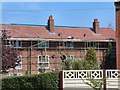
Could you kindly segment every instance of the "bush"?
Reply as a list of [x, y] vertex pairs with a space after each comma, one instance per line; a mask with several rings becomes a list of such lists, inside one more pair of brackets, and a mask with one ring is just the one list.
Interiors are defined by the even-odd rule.
[[32, 90], [59, 90], [60, 86], [60, 72], [56, 71], [55, 72], [51, 72], [37, 75], [29, 75], [28, 77], [28, 75], [16, 77], [11, 77], [3, 78], [2, 81], [2, 90], [25, 90], [23, 89], [29, 90], [27, 89]]
[[82, 65], [82, 60], [76, 60], [74, 61], [72, 66], [73, 70], [82, 70], [83, 66]]

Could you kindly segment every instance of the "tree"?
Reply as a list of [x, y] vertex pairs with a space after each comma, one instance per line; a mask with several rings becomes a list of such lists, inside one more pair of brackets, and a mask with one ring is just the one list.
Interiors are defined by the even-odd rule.
[[19, 64], [20, 60], [20, 57], [18, 57], [19, 53], [18, 50], [13, 47], [9, 46], [6, 46], [7, 42], [7, 39], [11, 37], [8, 35], [8, 32], [10, 31], [6, 30], [2, 30], [2, 34], [0, 38], [1, 40], [0, 39], [1, 45], [2, 50], [1, 48], [2, 52], [2, 67], [1, 71], [2, 73], [6, 73], [8, 69], [9, 70], [10, 68], [14, 68]]
[[3, 45], [2, 46], [2, 73], [6, 73], [8, 69], [9, 70], [11, 68], [15, 68], [19, 63], [20, 61], [18, 56], [19, 54], [19, 52], [14, 48]]
[[[66, 60], [64, 60], [66, 61], [62, 63], [64, 63], [63, 66], [65, 70], [72, 70], [70, 69], [75, 70], [95, 70], [100, 68], [99, 65], [96, 55], [96, 52], [94, 48], [90, 47], [87, 51], [85, 56], [83, 60], [68, 60], [70, 59]], [[101, 89], [103, 84], [103, 80], [97, 80], [93, 78], [91, 78], [86, 80], [91, 81], [89, 83], [84, 81], [83, 79], [83, 81], [90, 86], [95, 90], [100, 90]]]
[[99, 66], [98, 61], [96, 55], [96, 50], [95, 52], [94, 48], [91, 47], [88, 49], [83, 61], [83, 69], [86, 70], [92, 70], [99, 69]]
[[99, 69], [99, 66], [98, 61], [96, 56], [96, 52], [95, 52], [94, 48], [90, 47], [87, 51], [87, 52], [83, 60], [73, 60], [69, 59], [65, 60], [62, 64], [63, 64], [63, 68], [66, 70], [72, 70], [70, 69], [75, 70], [82, 70], [80, 69], [85, 70], [90, 70]]
[[110, 41], [108, 44], [108, 50], [107, 50], [105, 55], [104, 53], [104, 59], [102, 63], [102, 68], [107, 69], [115, 69], [116, 67], [116, 61], [115, 63], [116, 56], [115, 58], [116, 52], [115, 47]]
[[[96, 50], [95, 52], [94, 48], [91, 47], [88, 49], [83, 61], [83, 69], [86, 70], [93, 70], [100, 69], [98, 61], [96, 55]], [[100, 90], [101, 89], [103, 84], [103, 80], [98, 80], [100, 79], [97, 80], [93, 78], [89, 78], [91, 79], [86, 79], [90, 81], [89, 84], [87, 81], [86, 84], [87, 84], [92, 87], [92, 88], [96, 90]]]
[[72, 65], [72, 69], [75, 70], [82, 70], [83, 68], [82, 64], [82, 60], [74, 60], [73, 64]]
[[65, 70], [72, 70], [72, 66], [73, 62], [72, 59], [68, 59], [62, 62], [62, 68]]

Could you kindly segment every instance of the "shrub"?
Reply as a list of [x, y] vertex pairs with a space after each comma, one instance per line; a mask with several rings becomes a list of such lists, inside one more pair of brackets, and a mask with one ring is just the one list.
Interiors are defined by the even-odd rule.
[[56, 71], [55, 72], [43, 73], [44, 74], [34, 75], [29, 75], [28, 77], [28, 75], [16, 77], [11, 77], [3, 78], [2, 81], [2, 90], [25, 90], [23, 89], [29, 90], [27, 89], [32, 90], [59, 90], [60, 86], [59, 84], [60, 80], [59, 82], [60, 78], [60, 72]]
[[94, 70], [99, 69], [99, 64], [96, 56], [96, 52], [94, 48], [91, 47], [89, 48], [88, 49], [83, 61], [83, 69], [86, 70]]

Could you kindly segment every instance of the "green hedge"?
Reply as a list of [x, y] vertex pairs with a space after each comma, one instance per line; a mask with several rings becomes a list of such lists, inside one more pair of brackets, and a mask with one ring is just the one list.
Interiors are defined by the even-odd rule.
[[3, 78], [2, 81], [2, 90], [26, 90], [24, 89], [29, 90], [59, 90], [60, 86], [60, 72], [56, 71], [58, 72], [53, 72], [45, 73], [37, 75], [29, 75], [28, 77], [28, 75], [16, 77], [11, 77]]

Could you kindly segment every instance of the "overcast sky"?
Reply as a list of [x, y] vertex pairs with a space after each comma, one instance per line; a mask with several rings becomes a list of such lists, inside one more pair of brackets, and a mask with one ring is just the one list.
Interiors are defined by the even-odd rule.
[[100, 23], [100, 27], [110, 27], [115, 28], [115, 10], [114, 3], [112, 2], [3, 2], [2, 5], [2, 22], [0, 22], [0, 23], [7, 24], [15, 23], [18, 24], [32, 24], [43, 25], [47, 25], [47, 22], [49, 15], [53, 15], [55, 23], [55, 25], [60, 26], [69, 26], [86, 27], [92, 27], [92, 23], [95, 18], [97, 18], [98, 19]]

